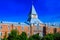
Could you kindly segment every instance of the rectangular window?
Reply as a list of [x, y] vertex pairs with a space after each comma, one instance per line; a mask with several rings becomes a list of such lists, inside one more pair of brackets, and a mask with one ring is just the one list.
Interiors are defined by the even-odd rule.
[[2, 36], [2, 32], [0, 32], [0, 36]]
[[2, 28], [2, 26], [0, 26], [0, 31]]
[[28, 36], [29, 38], [30, 34], [28, 31]]
[[57, 31], [56, 27], [55, 29], [54, 27], [54, 33], [58, 32]]
[[37, 32], [34, 32], [34, 34], [37, 34]]
[[24, 30], [24, 27], [22, 27], [22, 30]]
[[39, 27], [36, 27], [36, 30], [39, 30]]
[[30, 27], [28, 27], [28, 30], [30, 30]]
[[2, 40], [1, 37], [0, 40]]
[[8, 26], [8, 30], [10, 30], [10, 26]]

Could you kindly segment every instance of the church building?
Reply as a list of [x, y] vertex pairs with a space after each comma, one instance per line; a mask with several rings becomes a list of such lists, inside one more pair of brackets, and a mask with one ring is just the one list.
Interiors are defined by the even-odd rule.
[[[16, 29], [19, 31], [19, 34], [23, 33], [21, 32], [26, 32], [27, 35], [30, 36], [34, 34], [40, 33], [38, 34], [43, 37], [44, 36], [49, 33], [53, 33], [60, 32], [60, 27], [56, 27], [52, 25], [51, 26], [44, 24], [40, 19], [39, 21], [38, 15], [34, 7], [34, 6], [33, 4], [28, 15], [28, 17], [27, 21], [22, 23], [18, 22], [11, 22], [1, 21], [0, 24], [0, 40], [2, 37], [3, 39], [6, 32], [8, 36], [9, 34], [11, 31], [11, 30]], [[45, 19], [44, 18], [44, 20], [45, 20]]]

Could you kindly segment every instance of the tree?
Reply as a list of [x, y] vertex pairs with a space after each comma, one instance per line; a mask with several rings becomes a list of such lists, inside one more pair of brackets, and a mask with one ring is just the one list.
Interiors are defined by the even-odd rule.
[[21, 32], [23, 33], [21, 34], [19, 39], [22, 40], [28, 40], [27, 34], [25, 32]]
[[8, 40], [7, 37], [7, 33], [5, 31], [5, 35], [3, 39], [4, 40]]
[[55, 33], [54, 36], [54, 40], [60, 40], [60, 33]]
[[5, 40], [9, 40], [6, 38], [2, 39]]
[[17, 39], [18, 37], [18, 31], [16, 30], [12, 30], [8, 37], [8, 40], [19, 40]]
[[36, 34], [31, 36], [30, 35], [29, 40], [41, 40], [41, 36], [40, 38], [39, 34]]
[[34, 39], [31, 35], [28, 40], [34, 40]]
[[45, 36], [40, 40], [54, 40], [54, 35], [52, 34], [48, 34]]

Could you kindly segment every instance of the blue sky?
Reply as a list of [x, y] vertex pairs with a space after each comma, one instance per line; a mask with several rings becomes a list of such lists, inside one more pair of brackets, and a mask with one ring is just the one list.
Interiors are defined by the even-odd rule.
[[18, 22], [25, 22], [27, 20], [28, 16], [32, 3], [32, 1], [33, 1], [33, 5], [34, 5], [40, 20], [43, 22], [60, 22], [60, 0], [4, 0], [0, 0], [0, 21], [5, 21]]

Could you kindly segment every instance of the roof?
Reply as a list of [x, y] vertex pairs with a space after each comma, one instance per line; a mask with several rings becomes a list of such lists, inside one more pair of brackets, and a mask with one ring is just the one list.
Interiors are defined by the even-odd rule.
[[[34, 7], [34, 5], [32, 5], [32, 9], [31, 7], [28, 17], [29, 15], [27, 22], [26, 20], [27, 24], [36, 23], [43, 23], [43, 22], [39, 20], [37, 13]], [[35, 15], [37, 16], [37, 18], [33, 18], [30, 16]]]
[[47, 23], [45, 24], [49, 27], [60, 28], [60, 23], [55, 23], [57, 24], [53, 23]]
[[31, 23], [38, 23], [36, 24], [41, 23], [43, 23], [37, 18], [35, 19], [31, 19]]
[[11, 25], [12, 24], [16, 26], [23, 26], [21, 27], [25, 26], [29, 26], [29, 25], [23, 22], [12, 22], [2, 21], [2, 23], [0, 23], [0, 24]]
[[35, 9], [33, 4], [32, 6], [32, 10], [31, 14], [37, 14]]
[[25, 26], [29, 27], [29, 25], [25, 23], [21, 23], [19, 24], [23, 27]]

